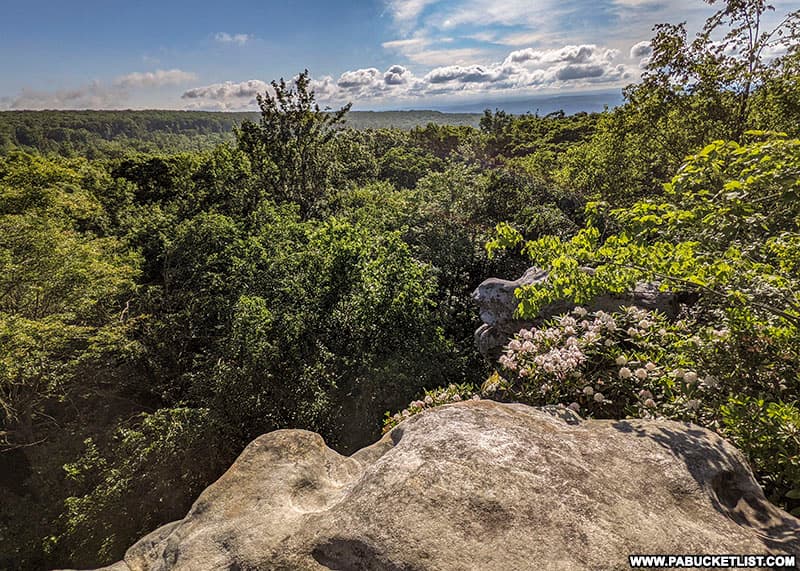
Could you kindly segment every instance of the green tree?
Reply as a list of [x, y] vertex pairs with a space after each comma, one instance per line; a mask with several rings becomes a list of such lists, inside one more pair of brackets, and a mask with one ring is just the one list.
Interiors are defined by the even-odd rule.
[[[640, 94], [654, 95], [673, 109], [678, 108], [684, 115], [697, 116], [699, 110], [702, 116], [719, 123], [723, 131], [715, 136], [740, 142], [749, 122], [753, 93], [783, 64], [783, 58], [769, 59], [768, 51], [797, 50], [797, 43], [800, 38], [800, 10], [789, 13], [772, 29], [764, 29], [764, 14], [775, 9], [764, 0], [705, 0], [710, 5], [722, 3], [722, 7], [709, 19], [693, 41], [688, 42], [685, 24], [661, 24], [654, 27], [655, 35], [651, 41], [652, 55], [646, 66], [642, 84], [628, 89], [628, 95], [635, 103]], [[648, 107], [649, 113], [657, 112], [651, 103]], [[709, 141], [708, 133], [696, 133]]]
[[6, 445], [25, 445], [33, 440], [38, 422], [49, 422], [43, 408], [49, 399], [63, 397], [75, 389], [74, 383], [93, 348], [98, 349], [119, 335], [120, 321], [112, 317], [124, 309], [123, 296], [132, 294], [138, 263], [137, 256], [128, 254], [116, 238], [95, 235], [103, 218], [101, 204], [93, 194], [75, 186], [82, 178], [79, 167], [52, 163], [26, 155], [15, 155], [0, 164], [0, 279], [0, 410], [0, 432]]
[[335, 163], [334, 148], [331, 143], [336, 134], [336, 126], [342, 123], [350, 104], [334, 112], [322, 111], [316, 101], [307, 69], [294, 79], [294, 89], [283, 80], [271, 82], [274, 94], [267, 93], [256, 96], [262, 115], [258, 124], [247, 120], [236, 131], [238, 145], [250, 158], [254, 171], [258, 175], [270, 198], [278, 202], [293, 202], [300, 205], [302, 217], [307, 218], [319, 213], [330, 191], [329, 182]]
[[[770, 129], [797, 134], [797, 105], [796, 56], [800, 38], [800, 10], [789, 13], [771, 30], [763, 30], [764, 14], [774, 9], [763, 0], [706, 0], [711, 5], [722, 4], [721, 8], [709, 18], [693, 40], [689, 39], [685, 23], [657, 25], [650, 46], [653, 51], [646, 64], [642, 82], [625, 88], [626, 104], [603, 115], [591, 143], [570, 149], [556, 178], [562, 185], [581, 191], [589, 196], [619, 203], [630, 203], [641, 197], [660, 193], [661, 186], [689, 154], [718, 139], [742, 142], [743, 133], [749, 129]], [[784, 50], [786, 54], [780, 57], [771, 56]]]
[[428, 173], [434, 170], [442, 170], [442, 161], [422, 148], [411, 146], [409, 147], [394, 147], [388, 150], [380, 159], [380, 172], [382, 178], [391, 182], [399, 188], [413, 189], [419, 180]]

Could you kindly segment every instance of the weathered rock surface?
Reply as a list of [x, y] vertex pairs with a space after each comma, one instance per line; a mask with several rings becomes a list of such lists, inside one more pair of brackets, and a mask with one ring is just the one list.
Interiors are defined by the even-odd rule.
[[132, 547], [116, 570], [350, 570], [413, 571], [420, 570], [615, 570], [628, 568], [628, 553], [725, 553], [800, 554], [800, 521], [767, 502], [740, 453], [714, 433], [692, 425], [663, 421], [581, 421], [567, 414], [557, 417], [541, 409], [479, 400], [436, 408], [405, 421], [377, 443], [346, 458], [329, 449], [318, 435], [300, 430], [279, 430], [256, 439], [218, 481], [203, 492], [184, 519], [160, 528]]
[[[534, 321], [526, 321], [515, 318], [514, 313], [519, 303], [514, 292], [522, 286], [545, 282], [548, 278], [548, 271], [532, 266], [517, 280], [505, 280], [497, 278], [490, 278], [481, 283], [472, 294], [472, 299], [478, 306], [483, 325], [475, 332], [476, 345], [481, 354], [490, 359], [498, 358], [503, 348], [513, 336], [523, 328], [529, 328], [546, 319], [571, 310], [575, 305], [565, 301], [553, 303], [542, 309]], [[616, 311], [621, 305], [631, 305], [647, 309], [655, 309], [672, 316], [676, 311], [677, 305], [673, 294], [659, 291], [658, 284], [642, 283], [627, 295], [607, 295], [596, 298], [586, 308], [592, 311]]]

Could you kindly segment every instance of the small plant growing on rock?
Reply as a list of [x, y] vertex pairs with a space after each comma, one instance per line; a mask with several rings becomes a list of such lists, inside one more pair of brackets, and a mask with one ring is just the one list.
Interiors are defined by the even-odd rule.
[[410, 403], [405, 409], [393, 415], [387, 412], [384, 420], [383, 433], [388, 432], [402, 421], [415, 415], [422, 413], [435, 407], [467, 400], [480, 400], [480, 395], [473, 385], [469, 384], [451, 384], [446, 387], [433, 390], [426, 390], [423, 397]]

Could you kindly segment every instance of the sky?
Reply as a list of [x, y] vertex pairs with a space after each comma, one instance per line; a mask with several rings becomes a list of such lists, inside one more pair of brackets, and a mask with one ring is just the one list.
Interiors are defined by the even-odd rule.
[[[191, 0], [24, 0], [0, 0], [0, 109], [148, 109], [255, 110], [255, 95], [269, 89], [269, 81], [309, 69], [318, 101], [332, 107], [351, 101], [356, 109], [427, 109], [470, 102], [614, 90], [638, 80], [649, 53], [648, 39], [655, 23], [687, 21], [689, 30], [696, 30], [713, 11], [700, 0], [354, 0], [346, 3], [327, 0]], [[777, 9], [798, 0], [780, 0]]]

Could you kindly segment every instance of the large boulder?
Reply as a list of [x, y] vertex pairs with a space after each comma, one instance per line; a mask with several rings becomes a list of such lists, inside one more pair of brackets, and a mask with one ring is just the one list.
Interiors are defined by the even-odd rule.
[[[506, 280], [498, 278], [490, 278], [481, 283], [473, 292], [471, 297], [479, 309], [480, 317], [483, 323], [475, 332], [475, 342], [480, 353], [490, 359], [497, 359], [510, 339], [523, 328], [530, 328], [553, 316], [570, 311], [574, 307], [573, 303], [566, 301], [553, 302], [542, 309], [534, 320], [520, 320], [515, 315], [519, 301], [515, 294], [516, 290], [524, 286], [542, 283], [547, 281], [549, 273], [541, 268], [531, 267], [522, 276], [515, 280]], [[615, 311], [625, 304], [652, 310], [657, 310], [668, 315], [674, 315], [678, 309], [675, 294], [660, 291], [658, 284], [644, 282], [637, 285], [631, 292], [619, 295], [609, 294], [597, 297], [587, 306], [590, 311]], [[585, 272], [593, 272], [591, 268], [586, 268]]]
[[628, 568], [628, 554], [694, 554], [709, 553], [800, 554], [800, 521], [767, 502], [740, 452], [714, 433], [693, 425], [667, 421], [583, 421], [563, 408], [557, 416], [552, 411], [485, 401], [471, 401], [432, 409], [402, 423], [375, 444], [345, 458], [327, 447], [318, 435], [300, 430], [280, 430], [255, 439], [221, 478], [202, 493], [184, 519], [164, 526], [133, 546], [115, 570], [348, 570], [414, 571], [421, 570], [615, 570]]

